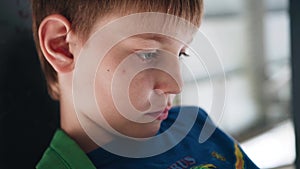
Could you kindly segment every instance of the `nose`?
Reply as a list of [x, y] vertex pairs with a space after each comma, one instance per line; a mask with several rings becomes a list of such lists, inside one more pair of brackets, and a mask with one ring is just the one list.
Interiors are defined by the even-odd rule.
[[165, 93], [166, 94], [177, 94], [181, 93], [183, 84], [183, 82], [180, 67], [180, 63], [178, 59], [178, 51], [174, 50], [173, 52], [165, 51], [161, 52], [160, 62], [158, 63], [157, 68], [158, 69], [154, 69], [155, 73], [152, 75], [155, 75], [155, 82], [154, 89], [158, 89]]
[[161, 70], [155, 70], [159, 72], [157, 72], [156, 83], [154, 87], [154, 89], [158, 89], [165, 93], [166, 94], [177, 94], [181, 93], [183, 84], [182, 76], [181, 75], [180, 70], [176, 70], [176, 72], [169, 73]]

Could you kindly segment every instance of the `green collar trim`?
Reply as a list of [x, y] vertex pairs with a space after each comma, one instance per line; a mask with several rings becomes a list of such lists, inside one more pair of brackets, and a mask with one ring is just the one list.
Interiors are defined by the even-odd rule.
[[50, 147], [59, 155], [66, 165], [67, 165], [71, 168], [77, 168], [92, 169], [96, 169], [95, 167], [86, 154], [78, 145], [75, 141], [70, 138], [65, 132], [61, 130], [57, 130], [51, 142]]

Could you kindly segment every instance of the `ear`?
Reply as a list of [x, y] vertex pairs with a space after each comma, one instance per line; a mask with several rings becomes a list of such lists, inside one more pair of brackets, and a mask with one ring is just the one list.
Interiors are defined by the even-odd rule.
[[39, 36], [39, 41], [41, 49], [46, 59], [58, 73], [66, 73], [72, 71], [74, 67], [74, 58], [72, 53], [70, 52], [68, 39], [69, 33], [71, 29], [71, 25], [70, 23], [66, 18], [61, 15], [55, 14], [54, 14], [45, 18], [40, 25], [38, 34]]

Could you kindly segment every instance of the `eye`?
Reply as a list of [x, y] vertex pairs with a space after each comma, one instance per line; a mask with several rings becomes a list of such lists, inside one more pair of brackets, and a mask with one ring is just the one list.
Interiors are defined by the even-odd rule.
[[153, 59], [157, 57], [157, 50], [150, 50], [148, 51], [140, 51], [136, 52], [136, 55], [141, 58], [141, 59], [146, 61], [149, 60]]

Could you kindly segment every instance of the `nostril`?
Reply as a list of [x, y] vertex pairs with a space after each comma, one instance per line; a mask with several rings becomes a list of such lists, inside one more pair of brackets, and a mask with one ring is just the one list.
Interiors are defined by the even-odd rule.
[[164, 91], [159, 89], [155, 89], [151, 92], [153, 92], [159, 95], [163, 95], [164, 93]]
[[149, 96], [149, 100], [151, 107], [151, 109], [155, 110], [158, 109], [156, 110], [161, 110], [161, 109], [166, 107], [168, 100], [168, 99], [165, 94], [163, 90], [157, 89], [155, 89], [151, 91]]

